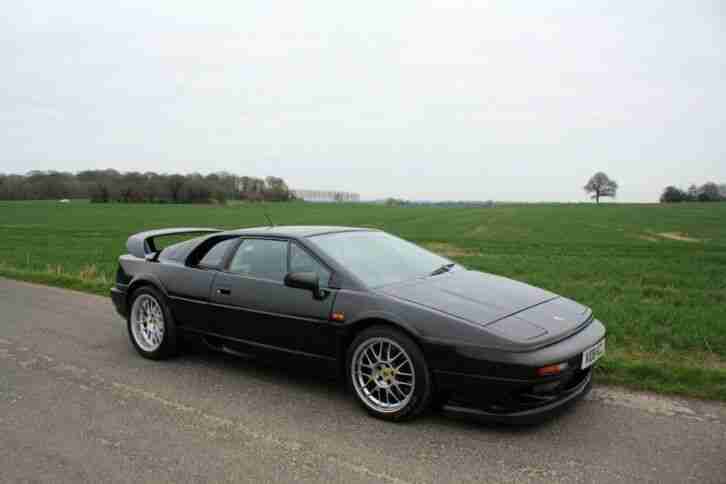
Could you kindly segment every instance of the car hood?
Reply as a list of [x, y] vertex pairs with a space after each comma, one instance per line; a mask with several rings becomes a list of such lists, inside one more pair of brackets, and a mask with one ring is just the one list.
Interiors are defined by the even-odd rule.
[[378, 289], [385, 294], [445, 313], [478, 325], [502, 338], [515, 342], [531, 343], [558, 338], [572, 332], [589, 319], [591, 314], [589, 308], [540, 288], [499, 276], [480, 272], [460, 269], [448, 273], [411, 282], [388, 286]]

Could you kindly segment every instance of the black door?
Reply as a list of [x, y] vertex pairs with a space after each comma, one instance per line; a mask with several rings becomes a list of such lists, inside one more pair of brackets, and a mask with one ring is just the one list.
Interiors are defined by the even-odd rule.
[[321, 284], [326, 286], [331, 273], [312, 256], [292, 242], [276, 239], [249, 238], [243, 240], [224, 271], [218, 273], [212, 284], [211, 300], [217, 304], [221, 316], [215, 324], [222, 335], [232, 338], [249, 349], [285, 350], [327, 357], [335, 357], [335, 329], [329, 320], [335, 293], [327, 289], [324, 299], [316, 299], [311, 291], [287, 287], [283, 282], [288, 270], [288, 258], [292, 268], [306, 268], [314, 263], [321, 276]]
[[164, 260], [162, 264], [156, 265], [170, 297], [171, 307], [176, 323], [187, 329], [206, 332], [211, 331], [214, 320], [214, 311], [209, 305], [210, 288], [213, 280], [220, 269], [227, 253], [233, 249], [238, 240], [237, 238], [218, 238], [205, 242], [205, 253], [199, 254], [200, 260], [192, 266], [186, 265], [184, 261]]

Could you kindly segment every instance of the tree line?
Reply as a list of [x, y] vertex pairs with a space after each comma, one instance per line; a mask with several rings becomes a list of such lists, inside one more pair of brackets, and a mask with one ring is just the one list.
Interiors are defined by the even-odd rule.
[[700, 186], [693, 184], [685, 191], [675, 186], [669, 186], [665, 188], [660, 198], [660, 203], [672, 203], [693, 201], [700, 202], [711, 202], [726, 201], [726, 184], [719, 185], [713, 182], [708, 182]]
[[186, 175], [131, 172], [121, 173], [112, 169], [104, 170], [89, 170], [73, 173], [50, 171], [32, 171], [24, 175], [0, 175], [0, 200], [27, 200], [89, 198], [92, 202], [155, 203], [221, 203], [227, 200], [238, 199], [253, 201], [288, 201], [295, 198], [283, 178], [273, 177], [260, 178], [245, 176], [240, 177], [227, 172], [220, 172], [207, 175], [195, 174]]

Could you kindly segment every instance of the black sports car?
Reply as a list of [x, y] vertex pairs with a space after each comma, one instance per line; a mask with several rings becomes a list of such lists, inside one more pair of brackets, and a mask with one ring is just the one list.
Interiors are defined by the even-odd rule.
[[[163, 229], [136, 234], [127, 239], [128, 254], [120, 256], [116, 285], [110, 290], [117, 311], [126, 318], [131, 342], [142, 356], [158, 360], [176, 354], [181, 336], [195, 336], [216, 350], [241, 355], [286, 357], [296, 364], [304, 361], [343, 375], [360, 404], [375, 417], [398, 421], [416, 416], [434, 400], [450, 411], [501, 420], [527, 420], [547, 414], [590, 391], [593, 364], [605, 351], [605, 329], [588, 308], [554, 293], [505, 278], [471, 270], [383, 231], [358, 228], [314, 226], [291, 226], [242, 229], [233, 231], [191, 228]], [[204, 235], [157, 250], [154, 241], [155, 237], [199, 233]]]

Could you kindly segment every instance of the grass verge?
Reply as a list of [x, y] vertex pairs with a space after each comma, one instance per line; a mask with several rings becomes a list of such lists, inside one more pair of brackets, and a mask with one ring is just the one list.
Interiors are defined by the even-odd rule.
[[0, 276], [12, 279], [36, 283], [79, 291], [87, 293], [105, 296], [109, 296], [109, 291], [112, 284], [104, 277], [84, 277], [83, 273], [75, 274], [66, 273], [56, 268], [49, 267], [46, 271], [21, 269], [8, 266], [4, 264], [0, 264]]
[[726, 369], [720, 368], [703, 367], [691, 362], [671, 363], [660, 361], [653, 355], [642, 355], [646, 358], [626, 359], [622, 357], [607, 355], [598, 366], [597, 378], [599, 382], [659, 393], [715, 400], [726, 401]]

